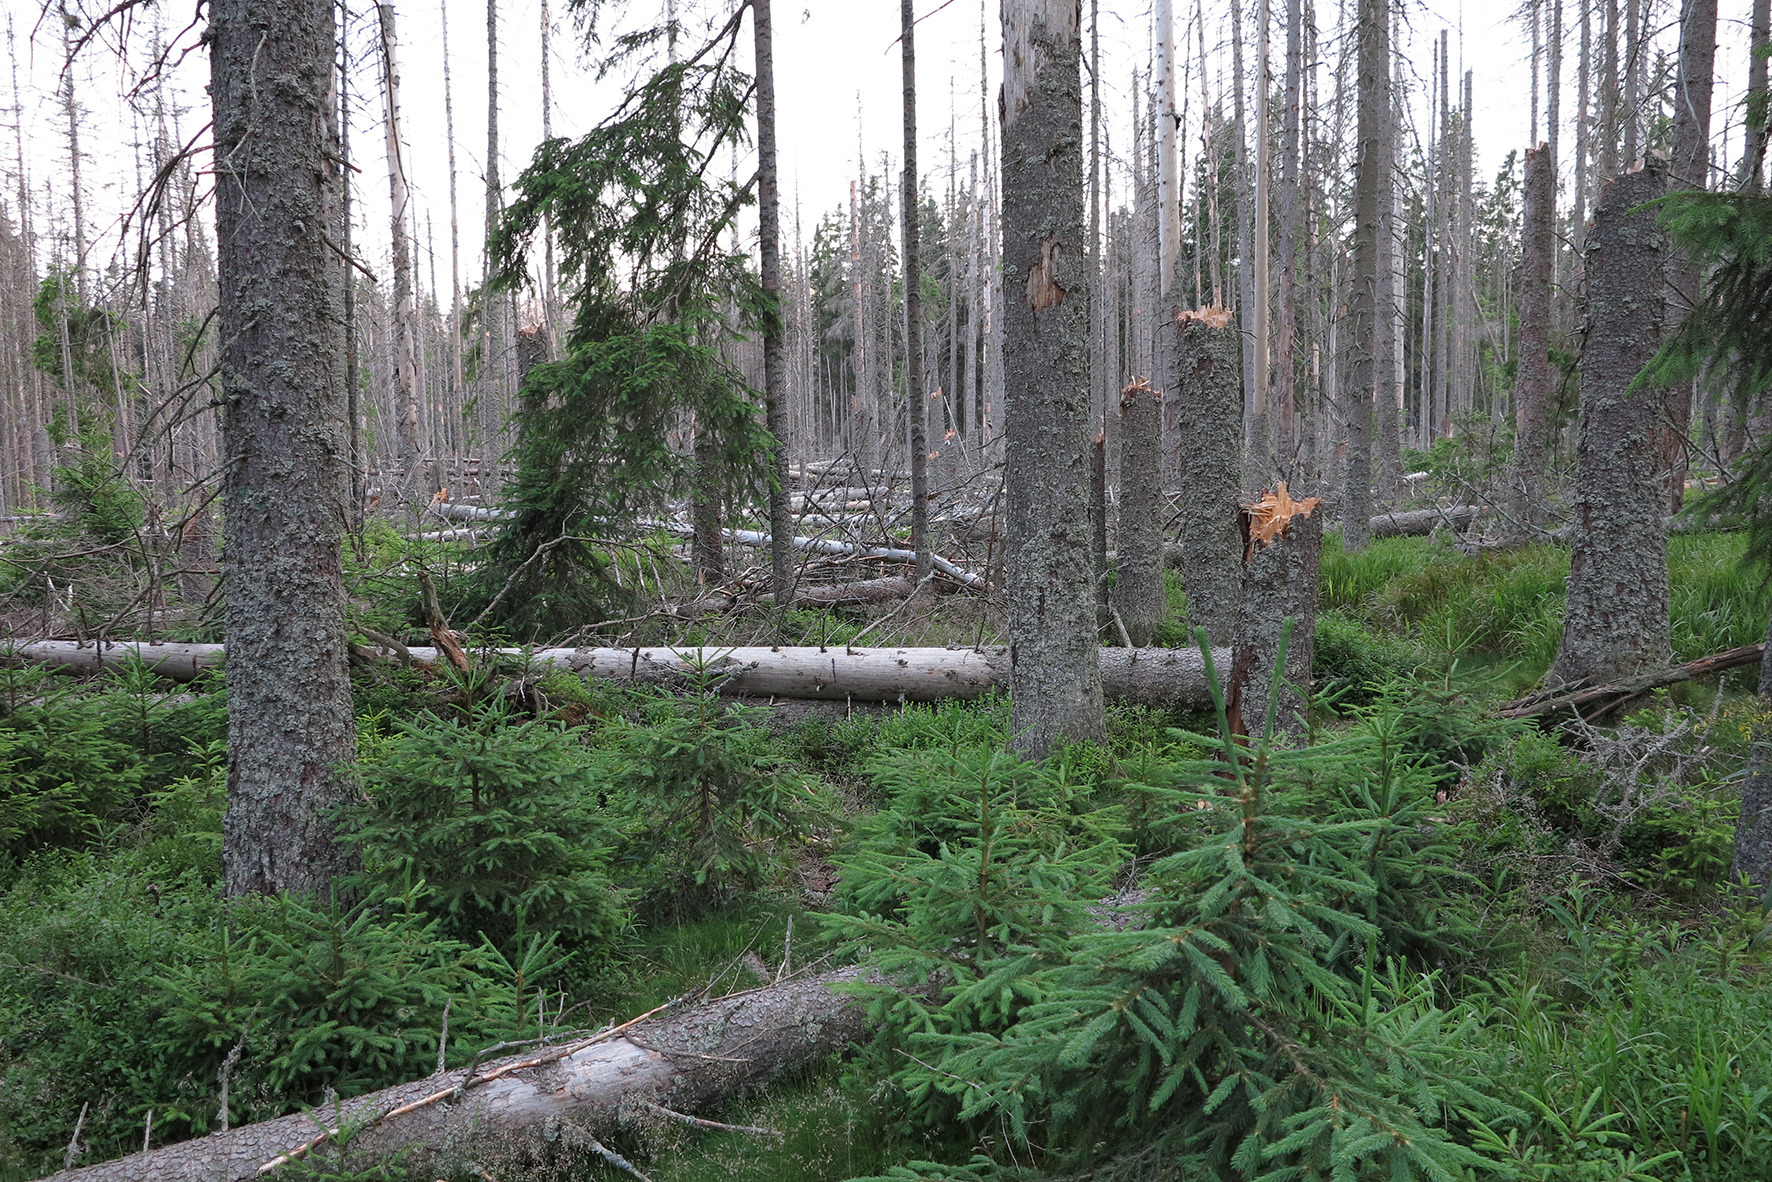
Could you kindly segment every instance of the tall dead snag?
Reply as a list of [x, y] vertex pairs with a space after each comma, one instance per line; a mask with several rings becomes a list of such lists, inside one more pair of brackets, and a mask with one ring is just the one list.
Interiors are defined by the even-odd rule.
[[1038, 755], [1064, 740], [1101, 738], [1106, 732], [1099, 664], [1089, 506], [1091, 455], [1086, 337], [1089, 316], [1088, 251], [1083, 212], [1080, 0], [1003, 0], [1004, 80], [1000, 99], [1003, 281], [1007, 524], [1006, 589], [1012, 665], [1012, 724], [1018, 749]]
[[1766, 720], [1772, 717], [1772, 625], [1769, 625], [1758, 686], [1762, 713], [1754, 731], [1735, 839], [1733, 873], [1747, 876], [1756, 886], [1764, 888], [1772, 881], [1772, 723]]
[[338, 217], [340, 160], [333, 86], [334, 6], [327, 0], [214, 0], [210, 8], [219, 290], [219, 375], [224, 406], [225, 628], [229, 649], [228, 806], [224, 829], [224, 874], [229, 894], [323, 889], [344, 866], [345, 852], [333, 839], [330, 811], [351, 796], [348, 767], [354, 758], [356, 733], [346, 663], [342, 545], [346, 519], [345, 400], [339, 373], [344, 267], [327, 233]]
[[[1684, 0], [1681, 7], [1681, 41], [1678, 71], [1673, 90], [1674, 124], [1669, 184], [1673, 189], [1706, 189], [1710, 166], [1710, 137], [1718, 16], [1718, 0]], [[1689, 381], [1677, 383], [1666, 391], [1666, 419], [1661, 432], [1669, 511], [1677, 514], [1683, 506], [1695, 385]], [[1668, 272], [1668, 330], [1676, 329], [1684, 320], [1688, 311], [1703, 299], [1703, 270], [1685, 251], [1676, 252]]]
[[1312, 516], [1321, 499], [1293, 500], [1284, 481], [1238, 513], [1243, 538], [1242, 593], [1232, 650], [1232, 667], [1224, 688], [1227, 711], [1234, 734], [1260, 734], [1264, 729], [1285, 621], [1293, 620], [1279, 700], [1274, 704], [1275, 734], [1303, 735], [1313, 680], [1314, 638], [1322, 535], [1321, 520]]
[[421, 432], [418, 366], [417, 315], [415, 305], [412, 253], [408, 232], [409, 194], [400, 129], [399, 94], [400, 80], [397, 62], [397, 42], [394, 7], [389, 3], [378, 3], [384, 98], [384, 125], [390, 196], [390, 222], [394, 278], [393, 375], [405, 484], [417, 482], [424, 444]]
[[906, 331], [906, 403], [908, 416], [911, 489], [911, 547], [917, 556], [915, 570], [918, 580], [927, 577], [932, 569], [928, 532], [928, 398], [924, 386], [923, 318], [921, 300], [920, 192], [918, 186], [916, 128], [915, 16], [913, 0], [902, 0], [901, 52], [903, 99], [903, 141], [904, 163], [902, 197]]
[[784, 329], [781, 310], [779, 191], [776, 139], [776, 114], [771, 0], [752, 0], [757, 103], [758, 205], [761, 286], [771, 303], [763, 335], [765, 422], [772, 444], [771, 466], [772, 478], [769, 497], [772, 585], [778, 611], [790, 605], [793, 594], [793, 567], [788, 539], [793, 533], [788, 492], [788, 415], [785, 386], [786, 368]]
[[1114, 601], [1132, 646], [1145, 647], [1166, 617], [1165, 576], [1162, 533], [1164, 506], [1161, 479], [1162, 393], [1152, 389], [1148, 381], [1132, 381], [1124, 388], [1120, 402], [1120, 497]]
[[1225, 308], [1178, 312], [1164, 331], [1174, 337], [1178, 358], [1176, 391], [1181, 438], [1178, 457], [1181, 563], [1191, 625], [1206, 628], [1213, 644], [1229, 644], [1238, 616], [1243, 545], [1239, 531], [1237, 503], [1240, 495], [1243, 400], [1240, 335]]
[[1666, 164], [1654, 157], [1611, 182], [1600, 195], [1587, 238], [1586, 265], [1587, 326], [1581, 359], [1574, 532], [1565, 624], [1558, 656], [1550, 674], [1551, 682], [1613, 681], [1669, 663], [1671, 650], [1662, 450], [1657, 433], [1665, 400], [1655, 390], [1631, 388], [1633, 380], [1658, 350], [1667, 304], [1663, 290], [1665, 240], [1654, 209], [1640, 208], [1666, 190]]
[[1544, 518], [1545, 472], [1550, 450], [1552, 378], [1549, 350], [1553, 260], [1555, 247], [1555, 162], [1544, 144], [1526, 151], [1521, 255], [1519, 359], [1515, 392], [1515, 442], [1509, 491], [1509, 533], [1522, 542]]
[[1347, 435], [1341, 545], [1351, 554], [1363, 550], [1369, 541], [1367, 523], [1372, 513], [1372, 428], [1377, 364], [1380, 201], [1385, 163], [1383, 157], [1383, 122], [1390, 117], [1389, 87], [1390, 71], [1388, 0], [1360, 0], [1358, 30], [1358, 93], [1355, 196], [1354, 265], [1350, 303], [1350, 366], [1344, 411]]

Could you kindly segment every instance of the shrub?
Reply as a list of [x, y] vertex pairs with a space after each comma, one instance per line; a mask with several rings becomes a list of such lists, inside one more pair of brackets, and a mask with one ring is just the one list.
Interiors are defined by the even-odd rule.
[[611, 882], [608, 863], [620, 836], [608, 808], [610, 785], [576, 733], [545, 721], [517, 721], [503, 697], [493, 697], [472, 708], [466, 721], [457, 723], [426, 713], [409, 722], [397, 722], [392, 737], [374, 744], [363, 765], [370, 799], [351, 813], [347, 840], [362, 849], [368, 881], [385, 890], [422, 878], [431, 893], [429, 905], [446, 918], [446, 929], [456, 937], [476, 942], [481, 934], [508, 951], [525, 931], [556, 931], [570, 944], [600, 947], [630, 924], [625, 898]]

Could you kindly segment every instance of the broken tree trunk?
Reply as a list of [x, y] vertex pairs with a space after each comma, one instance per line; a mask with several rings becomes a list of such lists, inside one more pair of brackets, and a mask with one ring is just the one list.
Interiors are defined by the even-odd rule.
[[1590, 722], [1614, 715], [1635, 699], [1652, 690], [1761, 661], [1767, 647], [1765, 643], [1757, 643], [1711, 655], [1683, 664], [1671, 666], [1610, 683], [1572, 687], [1560, 686], [1506, 703], [1499, 708], [1500, 717], [1510, 719], [1534, 717], [1544, 718], [1573, 713]]
[[1212, 308], [1180, 312], [1160, 330], [1174, 335], [1177, 359], [1175, 397], [1179, 403], [1180, 534], [1183, 576], [1191, 624], [1205, 627], [1213, 644], [1228, 644], [1237, 625], [1242, 544], [1238, 534], [1237, 504], [1240, 493], [1243, 408], [1240, 335], [1227, 310]]
[[1161, 483], [1162, 391], [1153, 390], [1149, 381], [1135, 380], [1125, 385], [1120, 398], [1120, 470], [1119, 525], [1117, 541], [1118, 562], [1113, 592], [1114, 605], [1133, 647], [1146, 646], [1165, 619], [1167, 609], [1162, 533], [1165, 506]]
[[1313, 677], [1314, 639], [1322, 531], [1321, 520], [1311, 516], [1320, 499], [1292, 500], [1283, 481], [1275, 490], [1239, 514], [1245, 543], [1240, 604], [1230, 673], [1225, 686], [1226, 707], [1233, 733], [1258, 736], [1264, 729], [1285, 620], [1293, 620], [1281, 690], [1274, 711], [1275, 733], [1302, 737], [1308, 726], [1307, 712]]
[[458, 1069], [342, 1102], [338, 1107], [280, 1117], [128, 1157], [54, 1174], [49, 1182], [247, 1182], [295, 1157], [327, 1153], [340, 1119], [350, 1135], [341, 1168], [357, 1170], [404, 1152], [403, 1164], [439, 1171], [465, 1160], [520, 1158], [552, 1139], [571, 1145], [573, 1132], [590, 1139], [617, 1130], [635, 1109], [652, 1103], [677, 1113], [694, 1113], [735, 1094], [742, 1088], [809, 1065], [843, 1050], [864, 1032], [863, 1009], [830, 987], [859, 978], [862, 969], [846, 968], [666, 1011], [641, 1023], [564, 1045], [482, 1064], [473, 1073], [476, 1082], [455, 1094], [470, 1072]]
[[1376, 538], [1424, 536], [1442, 527], [1457, 531], [1467, 529], [1484, 513], [1484, 507], [1475, 505], [1458, 505], [1380, 514], [1369, 518], [1370, 537]]
[[[1008, 686], [1009, 658], [1005, 647], [959, 648], [732, 647], [674, 648], [664, 646], [627, 648], [500, 649], [500, 656], [524, 659], [530, 669], [556, 668], [593, 678], [693, 689], [698, 666], [708, 669], [717, 692], [729, 696], [847, 701], [927, 701], [977, 697]], [[1210, 705], [1200, 654], [1193, 649], [1119, 648], [1100, 650], [1099, 667], [1107, 698], [1123, 702], [1184, 709], [1202, 709]], [[0, 654], [77, 673], [94, 673], [138, 656], [159, 676], [188, 681], [204, 670], [220, 667], [223, 645], [111, 643], [101, 649], [67, 640], [14, 644], [0, 641]], [[413, 661], [434, 665], [441, 656], [434, 647], [414, 647], [408, 650]], [[1222, 665], [1231, 660], [1229, 650], [1215, 650], [1215, 661]]]

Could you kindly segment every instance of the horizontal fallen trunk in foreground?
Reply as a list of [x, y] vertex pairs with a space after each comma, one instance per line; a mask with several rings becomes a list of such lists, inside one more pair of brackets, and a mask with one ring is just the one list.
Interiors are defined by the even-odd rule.
[[356, 1128], [344, 1154], [344, 1167], [360, 1169], [404, 1151], [409, 1167], [443, 1170], [453, 1161], [516, 1158], [550, 1140], [566, 1144], [608, 1134], [654, 1105], [685, 1115], [718, 1103], [745, 1087], [812, 1064], [842, 1050], [864, 1033], [863, 1010], [830, 986], [858, 978], [862, 970], [850, 968], [775, 984], [708, 1002], [667, 1009], [656, 1017], [563, 1045], [479, 1064], [474, 1083], [455, 1094], [469, 1071], [452, 1071], [344, 1101], [337, 1112], [325, 1108], [262, 1121], [108, 1162], [59, 1172], [52, 1182], [249, 1182], [294, 1157], [324, 1151], [341, 1115], [345, 1129]]
[[[723, 696], [838, 701], [927, 701], [979, 697], [1010, 684], [1007, 648], [851, 648], [833, 647], [571, 648], [497, 651], [506, 656], [525, 658], [530, 668], [566, 670], [585, 677], [687, 689], [705, 676]], [[1126, 703], [1190, 709], [1206, 708], [1210, 702], [1200, 653], [1194, 649], [1102, 648], [1099, 659], [1107, 698]], [[0, 654], [87, 674], [139, 657], [160, 676], [186, 681], [221, 662], [223, 645], [108, 643], [102, 648], [65, 640], [0, 645]], [[412, 647], [406, 651], [414, 661], [432, 665], [440, 657], [433, 647]], [[1229, 668], [1228, 650], [1214, 650], [1214, 661], [1222, 668]]]
[[1762, 661], [1765, 643], [1756, 643], [1700, 658], [1696, 660], [1608, 684], [1564, 686], [1544, 691], [1504, 704], [1497, 712], [1504, 718], [1515, 719], [1573, 713], [1589, 721], [1597, 721], [1618, 711], [1634, 699], [1652, 690]]

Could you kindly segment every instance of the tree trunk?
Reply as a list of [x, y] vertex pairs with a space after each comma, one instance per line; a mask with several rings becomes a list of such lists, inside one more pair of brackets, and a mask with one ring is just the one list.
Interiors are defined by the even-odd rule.
[[1206, 628], [1213, 644], [1229, 644], [1236, 622], [1240, 598], [1242, 541], [1237, 526], [1241, 478], [1242, 385], [1240, 379], [1241, 345], [1229, 313], [1219, 308], [1182, 313], [1158, 326], [1162, 333], [1175, 335], [1179, 363], [1175, 393], [1181, 422], [1179, 525], [1190, 626]]
[[904, 254], [903, 263], [906, 321], [906, 405], [909, 422], [912, 550], [917, 554], [916, 577], [925, 578], [931, 571], [928, 529], [928, 392], [925, 388], [921, 286], [920, 210], [917, 156], [915, 24], [914, 0], [901, 0], [901, 41], [904, 167], [902, 189], [902, 205]]
[[1144, 647], [1165, 621], [1167, 610], [1162, 530], [1166, 504], [1161, 481], [1162, 394], [1145, 381], [1127, 384], [1120, 399], [1121, 448], [1120, 453], [1119, 520], [1114, 603], [1133, 647]]
[[1575, 498], [1576, 518], [1566, 616], [1560, 650], [1550, 675], [1553, 682], [1611, 681], [1667, 664], [1671, 652], [1662, 457], [1656, 435], [1663, 400], [1652, 390], [1629, 387], [1657, 350], [1667, 306], [1663, 290], [1665, 245], [1655, 210], [1638, 208], [1664, 193], [1665, 165], [1652, 157], [1637, 171], [1618, 177], [1600, 194], [1587, 244], [1587, 332], [1580, 365], [1580, 407]]
[[1313, 683], [1314, 640], [1322, 532], [1322, 521], [1311, 513], [1318, 501], [1291, 502], [1284, 483], [1238, 517], [1245, 543], [1242, 572], [1242, 594], [1232, 652], [1232, 668], [1224, 686], [1226, 705], [1233, 733], [1259, 736], [1265, 729], [1285, 621], [1293, 621], [1278, 700], [1272, 702], [1275, 733], [1301, 737], [1308, 729], [1308, 705]]
[[1004, 320], [1001, 349], [1006, 369], [1007, 596], [1012, 659], [1012, 725], [1017, 749], [1039, 756], [1065, 740], [1100, 739], [1106, 732], [1094, 620], [1096, 604], [1089, 529], [1090, 453], [1088, 366], [1085, 350], [1090, 297], [1083, 211], [1079, 0], [1005, 0], [1002, 9], [1005, 75], [1001, 99]]
[[1552, 374], [1549, 351], [1553, 259], [1555, 247], [1555, 163], [1545, 145], [1526, 151], [1519, 298], [1519, 355], [1515, 393], [1515, 441], [1510, 486], [1507, 530], [1512, 538], [1523, 541], [1542, 523], [1545, 508], [1546, 472], [1551, 448]]
[[1772, 0], [1752, 0], [1750, 20], [1748, 77], [1743, 156], [1737, 177], [1738, 187], [1751, 192], [1760, 192], [1763, 180], [1769, 117], [1768, 100], [1768, 49], [1772, 42]]
[[771, 463], [773, 480], [769, 496], [770, 530], [775, 542], [771, 549], [772, 585], [778, 610], [790, 606], [793, 595], [793, 571], [787, 539], [792, 534], [788, 502], [788, 421], [785, 384], [784, 327], [781, 305], [779, 194], [776, 131], [776, 113], [771, 0], [752, 0], [758, 119], [758, 206], [761, 286], [771, 305], [763, 336], [765, 422], [772, 441]]
[[718, 447], [711, 434], [697, 423], [694, 438], [695, 471], [691, 507], [691, 518], [693, 530], [692, 561], [698, 580], [705, 585], [724, 581], [725, 575], [724, 539], [722, 524], [721, 481], [718, 466]]
[[[503, 655], [523, 657], [532, 668], [557, 668], [585, 677], [693, 689], [698, 683], [692, 674], [702, 662], [722, 675], [715, 690], [729, 696], [837, 701], [937, 701], [953, 698], [971, 699], [1009, 686], [1011, 650], [997, 645], [978, 648], [856, 648], [824, 646], [695, 648], [657, 647], [497, 650]], [[1210, 705], [1203, 668], [1197, 649], [1098, 648], [1099, 679], [1107, 699], [1170, 708], [1200, 709]], [[111, 643], [101, 647], [73, 642], [44, 641], [16, 645], [0, 644], [6, 656], [78, 674], [94, 673], [139, 658], [165, 679], [185, 682], [221, 664], [224, 645]], [[404, 658], [430, 666], [443, 658], [434, 647], [408, 647]], [[1214, 648], [1215, 662], [1228, 668], [1229, 649]]]
[[[779, 983], [664, 1014], [620, 1033], [481, 1063], [474, 1076], [485, 1081], [440, 1100], [465, 1080], [463, 1068], [343, 1101], [337, 1108], [293, 1114], [52, 1176], [52, 1182], [251, 1182], [276, 1159], [298, 1153], [339, 1170], [363, 1170], [402, 1152], [401, 1167], [433, 1177], [467, 1160], [517, 1164], [552, 1141], [583, 1150], [585, 1140], [627, 1128], [648, 1103], [685, 1114], [704, 1109], [747, 1088], [839, 1054], [865, 1033], [864, 1008], [830, 986], [858, 979], [862, 970], [851, 968]], [[357, 1128], [341, 1157], [324, 1133], [336, 1132], [336, 1120]]]
[[1755, 724], [1735, 839], [1733, 874], [1747, 876], [1757, 888], [1772, 885], [1772, 624], [1769, 624], [1759, 681], [1760, 713]]
[[1301, 145], [1303, 52], [1302, 47], [1303, 6], [1300, 0], [1287, 0], [1286, 65], [1278, 203], [1278, 275], [1276, 295], [1272, 393], [1268, 399], [1278, 426], [1276, 447], [1282, 468], [1295, 479], [1301, 456], [1300, 422], [1296, 402], [1297, 267], [1300, 206], [1299, 154]]
[[[1675, 120], [1669, 182], [1672, 188], [1704, 190], [1707, 186], [1710, 161], [1709, 147], [1718, 11], [1717, 0], [1685, 0], [1682, 10], [1680, 62], [1674, 90]], [[1687, 381], [1666, 389], [1666, 422], [1662, 429], [1662, 450], [1670, 512], [1678, 513], [1683, 507], [1695, 383]], [[1701, 268], [1685, 251], [1675, 252], [1669, 272], [1667, 332], [1677, 331], [1691, 309], [1703, 299]], [[1633, 8], [1637, 0], [1626, 0]]]
[[1377, 359], [1379, 249], [1383, 123], [1389, 116], [1390, 61], [1387, 0], [1361, 0], [1358, 30], [1357, 133], [1355, 195], [1354, 270], [1350, 304], [1350, 367], [1345, 409], [1348, 441], [1345, 464], [1342, 546], [1348, 553], [1362, 552], [1369, 540], [1366, 525], [1372, 513], [1371, 433]]
[[346, 664], [342, 543], [345, 525], [344, 401], [339, 372], [342, 266], [327, 237], [338, 214], [339, 146], [335, 138], [333, 67], [334, 8], [325, 0], [214, 0], [210, 23], [217, 185], [220, 384], [224, 405], [226, 634], [230, 647], [228, 808], [224, 828], [224, 875], [229, 894], [321, 890], [348, 865], [344, 848], [333, 841], [331, 811], [354, 795], [348, 768], [354, 758], [356, 730]]
[[409, 194], [400, 135], [399, 92], [395, 14], [391, 3], [378, 3], [384, 98], [384, 122], [390, 196], [390, 220], [394, 279], [393, 298], [393, 379], [404, 468], [403, 483], [417, 488], [424, 445], [420, 428], [420, 404], [417, 331], [412, 256], [407, 230]]

